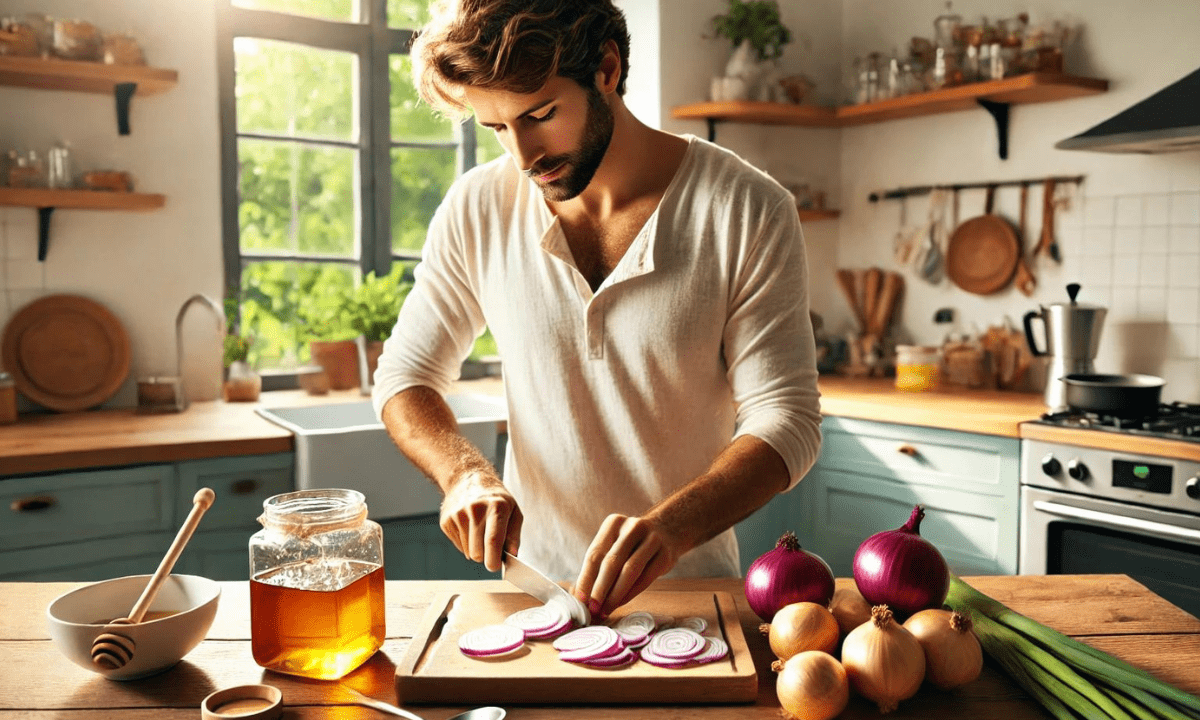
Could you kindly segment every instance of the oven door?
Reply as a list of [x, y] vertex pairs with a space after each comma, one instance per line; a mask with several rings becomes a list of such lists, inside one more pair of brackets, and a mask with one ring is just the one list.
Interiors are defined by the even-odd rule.
[[1099, 499], [1022, 485], [1021, 498], [1019, 569], [1020, 574], [1126, 574], [1176, 605], [1200, 618], [1200, 516]]

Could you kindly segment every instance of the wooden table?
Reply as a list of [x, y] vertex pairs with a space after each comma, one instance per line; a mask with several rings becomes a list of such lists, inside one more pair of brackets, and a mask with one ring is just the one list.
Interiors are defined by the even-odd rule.
[[[248, 683], [269, 683], [282, 689], [286, 718], [377, 718], [381, 713], [349, 704], [333, 683], [298, 679], [265, 671], [253, 663], [249, 640], [249, 599], [247, 582], [225, 582], [216, 620], [206, 640], [173, 669], [154, 677], [126, 683], [110, 682], [70, 663], [54, 648], [46, 632], [45, 609], [53, 598], [77, 584], [65, 583], [0, 583], [0, 656], [5, 666], [0, 675], [0, 720], [136, 720], [197, 718], [200, 701], [213, 690]], [[1200, 692], [1200, 620], [1174, 606], [1126, 576], [966, 577], [973, 586], [1035, 619], [1130, 662], [1193, 694]], [[564, 708], [522, 706], [508, 708], [510, 719], [558, 720], [568, 714], [572, 718], [638, 718], [735, 720], [779, 718], [768, 645], [756, 631], [760, 621], [746, 606], [739, 579], [661, 580], [653, 589], [730, 591], [735, 597], [760, 678], [759, 700], [753, 705], [646, 707], [593, 706]], [[342, 681], [376, 698], [394, 700], [394, 670], [427, 604], [437, 593], [468, 590], [512, 591], [504, 581], [452, 582], [448, 581], [390, 582], [386, 585], [388, 638], [381, 652]], [[951, 693], [925, 687], [888, 719], [965, 717], [974, 720], [1006, 720], [1048, 717], [1022, 690], [989, 664], [979, 680]], [[842, 718], [879, 718], [879, 712], [868, 702], [855, 696]], [[409, 708], [428, 720], [441, 720], [466, 708], [415, 705]]]

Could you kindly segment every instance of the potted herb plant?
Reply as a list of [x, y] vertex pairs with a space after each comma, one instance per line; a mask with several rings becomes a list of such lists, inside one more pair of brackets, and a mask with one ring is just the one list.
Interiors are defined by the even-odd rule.
[[359, 381], [357, 347], [355, 340], [357, 333], [352, 326], [351, 301], [351, 292], [337, 286], [325, 288], [320, 292], [302, 298], [296, 310], [303, 338], [307, 339], [312, 362], [324, 369], [329, 381], [329, 387], [334, 390], [344, 390], [358, 387]]
[[782, 55], [783, 47], [791, 41], [791, 32], [782, 22], [776, 0], [728, 0], [728, 13], [712, 17], [712, 28], [715, 35], [730, 40], [733, 51], [723, 77], [713, 79], [712, 100], [742, 100], [762, 93], [760, 87], [766, 90], [765, 96], [758, 99], [774, 99], [775, 84], [759, 84], [763, 76], [778, 72], [774, 62]]
[[257, 400], [261, 391], [262, 381], [260, 375], [252, 369], [249, 358], [254, 342], [253, 335], [241, 333], [238, 329], [239, 325], [237, 321], [238, 302], [237, 298], [227, 298], [225, 303], [226, 325], [227, 330], [223, 343], [223, 362], [225, 369], [225, 378], [223, 386], [223, 398], [229, 402], [247, 401], [252, 402]]
[[404, 264], [396, 263], [389, 274], [379, 277], [373, 272], [368, 274], [347, 299], [348, 322], [351, 328], [361, 340], [368, 378], [373, 377], [384, 342], [389, 336], [396, 322], [399, 310], [411, 287], [411, 282], [404, 279], [405, 268]]

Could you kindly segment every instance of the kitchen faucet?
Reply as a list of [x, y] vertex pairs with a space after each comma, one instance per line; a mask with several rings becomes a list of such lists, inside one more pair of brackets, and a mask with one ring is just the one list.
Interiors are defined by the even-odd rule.
[[183, 387], [182, 363], [183, 353], [182, 324], [187, 311], [192, 304], [198, 302], [212, 311], [217, 320], [218, 337], [223, 340], [225, 333], [225, 322], [223, 309], [214, 300], [203, 294], [195, 294], [186, 301], [179, 310], [176, 320], [177, 372], [176, 376], [180, 381], [179, 396], [176, 400], [176, 406], [179, 412], [186, 409], [188, 402], [186, 393]]

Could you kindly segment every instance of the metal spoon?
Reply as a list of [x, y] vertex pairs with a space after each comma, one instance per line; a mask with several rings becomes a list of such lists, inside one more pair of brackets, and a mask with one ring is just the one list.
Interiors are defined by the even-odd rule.
[[[383, 712], [412, 720], [425, 720], [419, 716], [390, 704], [370, 697], [346, 685], [341, 686], [355, 697], [356, 701], [360, 704]], [[450, 720], [503, 720], [507, 712], [501, 708], [493, 706], [486, 707], [476, 708], [453, 716]]]

